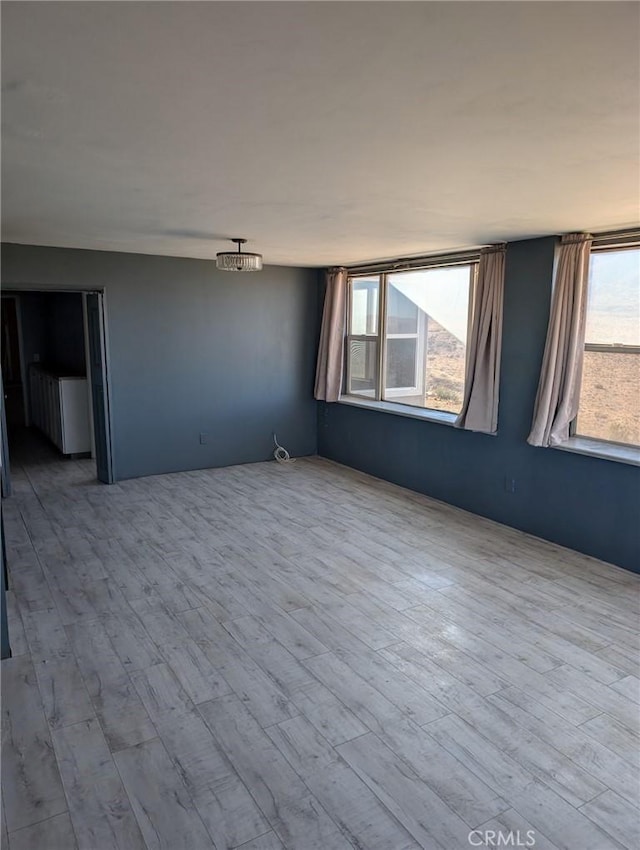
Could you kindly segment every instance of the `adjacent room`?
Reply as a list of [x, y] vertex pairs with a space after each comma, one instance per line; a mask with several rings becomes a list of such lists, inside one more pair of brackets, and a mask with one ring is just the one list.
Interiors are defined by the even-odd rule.
[[632, 2], [29, 2], [2, 0], [2, 580], [0, 584], [2, 655], [2, 850], [461, 850], [502, 847], [572, 850], [636, 850], [640, 845], [640, 469], [640, 5]]

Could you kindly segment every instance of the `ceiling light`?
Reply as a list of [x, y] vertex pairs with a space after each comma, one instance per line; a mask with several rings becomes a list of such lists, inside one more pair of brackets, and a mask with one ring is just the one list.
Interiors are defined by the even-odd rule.
[[220, 270], [236, 272], [252, 272], [262, 270], [262, 255], [255, 253], [245, 252], [241, 250], [241, 246], [248, 240], [241, 238], [234, 238], [229, 241], [237, 244], [237, 251], [220, 252], [216, 254], [216, 267]]

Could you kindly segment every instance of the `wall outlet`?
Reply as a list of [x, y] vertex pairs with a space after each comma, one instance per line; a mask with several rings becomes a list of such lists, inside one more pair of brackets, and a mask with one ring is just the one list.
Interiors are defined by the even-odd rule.
[[208, 433], [204, 432], [201, 432], [199, 436], [199, 441], [201, 445], [207, 444], [208, 442]]
[[506, 492], [511, 493], [516, 493], [516, 478], [511, 478], [507, 476], [505, 479], [505, 488]]
[[33, 356], [33, 362], [37, 363], [40, 362], [40, 357], [39, 353], [34, 353]]

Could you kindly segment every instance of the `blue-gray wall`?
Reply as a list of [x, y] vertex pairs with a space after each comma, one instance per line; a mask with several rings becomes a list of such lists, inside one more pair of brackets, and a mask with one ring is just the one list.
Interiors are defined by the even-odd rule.
[[47, 299], [46, 314], [51, 319], [47, 321], [49, 352], [48, 357], [55, 367], [70, 374], [86, 374], [82, 296], [78, 293], [47, 293], [43, 295]]
[[[640, 472], [637, 467], [551, 449], [533, 448], [526, 443], [531, 422], [549, 314], [555, 241], [554, 237], [513, 243], [507, 246], [503, 342], [500, 390], [499, 431], [497, 436], [480, 435], [437, 424], [340, 404], [319, 404], [319, 453], [337, 461], [525, 531], [636, 571], [640, 570]], [[515, 479], [515, 492], [506, 492], [505, 480]]]
[[[8, 244], [2, 245], [2, 285], [5, 290], [54, 289], [104, 289], [106, 294], [115, 474], [117, 479], [160, 473], [265, 460], [271, 458], [273, 430], [292, 455], [313, 455], [317, 446], [316, 403], [312, 397], [318, 329], [316, 271], [268, 266], [259, 274], [218, 273], [212, 261]], [[200, 444], [200, 433], [207, 433], [207, 443]]]
[[[82, 296], [78, 293], [38, 292], [19, 293], [23, 356], [27, 365], [36, 360], [36, 354], [40, 363], [61, 372], [85, 375], [86, 369], [84, 342]], [[3, 283], [3, 292], [9, 287]]]
[[[22, 355], [27, 365], [37, 359], [44, 364], [48, 359], [47, 325], [46, 318], [46, 300], [43, 293], [33, 292], [35, 293], [20, 293], [19, 298], [22, 338]], [[3, 285], [3, 292], [8, 288]]]

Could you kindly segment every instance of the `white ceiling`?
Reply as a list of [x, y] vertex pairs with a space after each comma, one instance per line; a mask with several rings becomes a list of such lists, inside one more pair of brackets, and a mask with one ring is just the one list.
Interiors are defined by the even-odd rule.
[[604, 229], [635, 224], [640, 216], [640, 91], [637, 3], [229, 2], [104, 3], [6, 2], [2, 4], [3, 240], [13, 242], [211, 258], [234, 235], [251, 239], [247, 249], [263, 252], [267, 264], [322, 265], [404, 256], [578, 229]]

